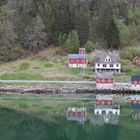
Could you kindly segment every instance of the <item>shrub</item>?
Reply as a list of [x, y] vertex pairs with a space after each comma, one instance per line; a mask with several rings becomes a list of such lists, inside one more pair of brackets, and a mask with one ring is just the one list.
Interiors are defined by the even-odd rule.
[[127, 48], [124, 48], [121, 53], [122, 58], [129, 59], [133, 60], [132, 59], [136, 56], [139, 56], [140, 58], [140, 48], [138, 47], [131, 47]]

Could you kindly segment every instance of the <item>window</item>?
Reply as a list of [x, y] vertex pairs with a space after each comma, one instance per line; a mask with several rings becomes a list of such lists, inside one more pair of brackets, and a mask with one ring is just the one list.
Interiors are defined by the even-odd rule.
[[101, 64], [98, 64], [98, 68], [100, 65]]
[[116, 68], [117, 67], [120, 65], [116, 64]]
[[101, 79], [101, 83], [102, 81], [104, 84], [105, 80], [106, 79]]
[[103, 64], [103, 67], [106, 67], [106, 64]]
[[113, 64], [110, 64], [110, 67], [113, 67]]

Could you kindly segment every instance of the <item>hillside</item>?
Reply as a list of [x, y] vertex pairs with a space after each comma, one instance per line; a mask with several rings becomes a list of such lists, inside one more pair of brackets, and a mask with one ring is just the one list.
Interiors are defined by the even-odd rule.
[[121, 49], [125, 49], [129, 48], [140, 47], [139, 43], [140, 33], [140, 1], [138, 0], [77, 0], [16, 0], [1, 0], [0, 3], [0, 60], [5, 62], [17, 59], [27, 55], [35, 53], [46, 48], [51, 44], [54, 44], [51, 46], [60, 46], [64, 51], [69, 52], [76, 52], [79, 46], [85, 46], [89, 52], [94, 48]]

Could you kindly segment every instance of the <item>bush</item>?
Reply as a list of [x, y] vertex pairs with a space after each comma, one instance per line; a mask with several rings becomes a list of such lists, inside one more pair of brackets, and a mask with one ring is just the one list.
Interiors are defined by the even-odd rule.
[[124, 48], [121, 53], [122, 58], [128, 59], [132, 60], [135, 56], [139, 56], [140, 58], [140, 48], [138, 47], [130, 47], [128, 48]]

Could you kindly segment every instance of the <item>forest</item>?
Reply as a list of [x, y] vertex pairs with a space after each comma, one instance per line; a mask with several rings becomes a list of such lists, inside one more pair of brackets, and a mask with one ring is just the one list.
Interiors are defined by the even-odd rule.
[[[50, 44], [54, 44], [51, 46], [59, 46], [63, 48], [63, 50], [69, 53], [76, 53], [79, 47], [85, 47], [89, 52], [95, 49], [122, 49], [133, 50], [133, 48], [140, 47], [140, 0], [0, 0], [0, 61], [5, 62], [17, 59], [27, 55], [33, 52], [35, 53], [41, 50], [47, 48]], [[136, 52], [140, 55], [140, 53]]]

